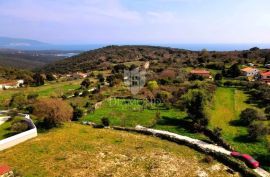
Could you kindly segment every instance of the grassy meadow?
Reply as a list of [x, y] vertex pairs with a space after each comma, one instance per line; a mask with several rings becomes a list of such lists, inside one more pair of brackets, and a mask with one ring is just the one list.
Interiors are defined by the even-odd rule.
[[24, 88], [12, 89], [4, 90], [0, 92], [0, 100], [2, 103], [11, 98], [13, 94], [20, 93], [28, 94], [35, 93], [39, 94], [40, 97], [44, 97], [60, 95], [70, 90], [78, 89], [82, 80], [73, 80], [75, 81], [57, 82], [47, 82], [45, 85], [37, 87], [28, 87]]
[[240, 115], [241, 111], [247, 108], [257, 109], [261, 114], [263, 110], [260, 109], [254, 106], [256, 105], [247, 104], [248, 95], [241, 90], [234, 88], [218, 88], [215, 95], [212, 108], [209, 110], [210, 120], [210, 128], [218, 127], [222, 128], [222, 136], [237, 150], [241, 152], [251, 154], [256, 158], [262, 161], [270, 155], [267, 149], [267, 139], [260, 142], [249, 142], [246, 137], [248, 132], [246, 127], [238, 126], [234, 125], [232, 121], [238, 120]]
[[37, 177], [58, 176], [69, 177], [74, 176], [78, 177], [83, 176], [116, 176], [120, 177], [145, 176], [154, 176], [158, 177], [169, 176], [177, 176], [181, 177], [190, 176], [197, 176], [202, 173], [206, 174], [210, 177], [218, 177], [239, 176], [238, 174], [232, 175], [226, 172], [227, 167], [215, 161], [209, 164], [202, 161], [205, 156], [187, 147], [156, 138], [133, 133], [129, 133], [105, 129], [94, 129], [89, 126], [85, 126], [74, 123], [69, 123], [60, 128], [52, 130], [46, 133], [39, 134], [39, 136], [35, 138], [10, 149], [4, 151], [0, 153], [0, 164], [10, 164], [18, 176]]

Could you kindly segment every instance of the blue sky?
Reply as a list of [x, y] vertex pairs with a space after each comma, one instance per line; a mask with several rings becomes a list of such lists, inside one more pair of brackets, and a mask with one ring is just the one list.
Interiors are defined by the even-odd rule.
[[270, 0], [7, 0], [0, 0], [0, 36], [17, 37], [35, 39], [51, 43], [66, 44], [111, 44], [115, 43], [140, 44], [156, 44], [203, 43], [270, 43]]

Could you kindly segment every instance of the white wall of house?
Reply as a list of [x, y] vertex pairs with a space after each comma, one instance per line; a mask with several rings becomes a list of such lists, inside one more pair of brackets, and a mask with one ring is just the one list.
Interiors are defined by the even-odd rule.
[[243, 72], [244, 76], [250, 77], [251, 75], [251, 77], [256, 76], [259, 74], [259, 70], [257, 69], [253, 69], [253, 70], [249, 72], [244, 72], [246, 71]]

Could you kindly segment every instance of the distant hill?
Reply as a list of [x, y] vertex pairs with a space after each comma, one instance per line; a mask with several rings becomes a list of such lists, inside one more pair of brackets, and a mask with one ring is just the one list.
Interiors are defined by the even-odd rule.
[[59, 61], [53, 63], [46, 66], [41, 70], [59, 73], [64, 73], [80, 71], [102, 70], [111, 69], [115, 64], [138, 61], [151, 61], [156, 62], [155, 66], [161, 68], [165, 66], [168, 67], [179, 68], [183, 66], [198, 67], [202, 65], [209, 64], [212, 62], [229, 62], [229, 60], [241, 61], [246, 62], [250, 62], [255, 59], [256, 61], [261, 62], [264, 60], [264, 56], [266, 52], [269, 52], [269, 50], [262, 50], [255, 48], [251, 50], [241, 51], [222, 52], [208, 51], [194, 51], [179, 49], [165, 47], [145, 46], [108, 46], [106, 47], [86, 52], [76, 56]]
[[32, 69], [39, 68], [43, 66], [52, 62], [58, 61], [70, 56], [75, 55], [80, 53], [80, 51], [24, 51], [18, 50], [4, 49], [0, 49], [0, 66], [5, 67], [9, 67], [23, 69]]
[[27, 39], [15, 38], [4, 37], [0, 37], [0, 48], [13, 49], [41, 49], [50, 45], [50, 44], [34, 40]]
[[67, 44], [69, 45], [63, 44], [52, 44], [39, 41], [30, 39], [15, 38], [5, 37], [0, 37], [0, 49], [7, 49], [26, 50], [66, 50], [64, 51], [76, 50], [85, 51], [99, 48], [104, 46], [105, 45], [97, 44], [89, 44], [79, 45]]

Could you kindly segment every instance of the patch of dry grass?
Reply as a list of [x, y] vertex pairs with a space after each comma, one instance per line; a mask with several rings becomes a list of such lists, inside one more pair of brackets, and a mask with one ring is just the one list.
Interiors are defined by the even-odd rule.
[[142, 135], [111, 130], [103, 129], [93, 129], [87, 126], [72, 123], [66, 125], [62, 128], [52, 130], [47, 133], [41, 134], [36, 138], [0, 153], [0, 164], [7, 164], [11, 166], [19, 173], [24, 176], [47, 176], [85, 176], [89, 177], [94, 176], [115, 176], [120, 177], [149, 176], [162, 177], [171, 176], [194, 177], [206, 174], [209, 176], [218, 177], [232, 176], [225, 171], [227, 167], [219, 163], [215, 162], [207, 164], [202, 161], [204, 156], [184, 146], [182, 146], [155, 138]]

